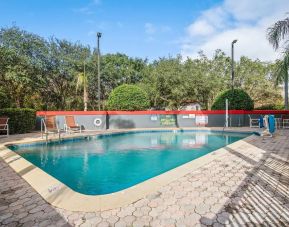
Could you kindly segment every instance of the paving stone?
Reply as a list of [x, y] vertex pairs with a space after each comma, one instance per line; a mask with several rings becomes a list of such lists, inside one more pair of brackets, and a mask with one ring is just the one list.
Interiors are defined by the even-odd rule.
[[226, 212], [221, 212], [223, 213], [217, 214], [217, 221], [221, 224], [229, 224], [230, 222], [230, 214]]
[[80, 226], [81, 227], [92, 227], [93, 225], [91, 223], [87, 221], [87, 222], [82, 223]]
[[195, 214], [192, 214], [188, 216], [186, 216], [183, 220], [186, 225], [190, 226], [190, 225], [192, 226], [200, 222], [200, 220], [201, 216], [199, 214], [193, 213]]
[[104, 221], [101, 222], [96, 226], [101, 227], [109, 227], [110, 225], [108, 222]]
[[210, 211], [210, 206], [206, 204], [201, 204], [197, 205], [195, 209], [196, 213], [200, 214], [201, 215], [202, 215]]
[[114, 226], [117, 227], [127, 227], [128, 226], [126, 222], [122, 220], [118, 220], [120, 221], [116, 222]]
[[107, 222], [111, 224], [109, 225], [114, 225], [119, 219], [119, 217], [113, 215], [106, 219]]
[[127, 224], [129, 226], [133, 225], [132, 224], [136, 219], [136, 217], [132, 215], [130, 215], [123, 218], [123, 219]]
[[0, 218], [0, 222], [1, 222], [6, 219], [10, 217], [12, 217], [12, 213], [7, 213], [5, 214], [1, 214]]
[[111, 212], [112, 211], [107, 210], [109, 211], [105, 211], [101, 212], [101, 217], [106, 219], [107, 218], [108, 218], [112, 215]]
[[45, 227], [53, 223], [52, 222], [52, 221], [48, 219], [49, 220], [45, 220], [37, 224], [39, 227]]
[[14, 216], [14, 219], [17, 220], [21, 219], [28, 216], [29, 213], [27, 212], [23, 212], [22, 210], [22, 212]]
[[19, 223], [17, 222], [13, 222], [8, 224], [4, 227], [18, 227], [19, 225]]
[[209, 218], [205, 217], [201, 217], [200, 222], [205, 225], [212, 225], [213, 224], [213, 220]]
[[97, 216], [92, 218], [91, 218], [88, 220], [89, 222], [90, 223], [94, 225], [95, 225], [99, 224], [102, 220], [102, 218]]
[[31, 220], [26, 222], [25, 222], [20, 226], [24, 227], [28, 227], [35, 226], [35, 222]]
[[138, 200], [138, 201], [134, 203], [134, 207], [138, 208], [144, 206], [148, 204], [149, 200], [147, 199], [140, 199], [142, 200]]

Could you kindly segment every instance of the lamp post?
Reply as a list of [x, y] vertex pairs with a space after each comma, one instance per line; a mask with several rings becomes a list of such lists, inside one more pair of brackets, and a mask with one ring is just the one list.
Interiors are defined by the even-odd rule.
[[234, 69], [234, 45], [237, 41], [238, 40], [233, 40], [231, 46], [231, 75], [232, 85], [232, 89], [234, 89], [234, 75], [235, 77], [234, 72], [235, 74]]
[[102, 35], [102, 33], [98, 32], [97, 33], [97, 47], [98, 63], [98, 108], [99, 112], [101, 108], [100, 101], [100, 94], [101, 96], [100, 91], [100, 47], [99, 42]]
[[83, 80], [83, 88], [84, 92], [83, 90], [84, 94], [83, 93], [84, 97], [84, 111], [87, 111], [87, 104], [88, 100], [86, 99], [88, 99], [87, 92], [87, 87], [86, 72], [86, 63], [84, 60], [84, 65]]

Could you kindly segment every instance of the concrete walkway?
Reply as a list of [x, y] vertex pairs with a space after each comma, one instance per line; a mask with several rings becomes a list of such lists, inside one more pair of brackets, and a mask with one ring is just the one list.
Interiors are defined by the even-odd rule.
[[275, 138], [265, 138], [254, 136], [227, 147], [225, 152], [213, 161], [183, 177], [161, 188], [157, 191], [136, 202], [125, 207], [107, 211], [86, 213], [80, 212], [72, 212], [50, 206], [19, 176], [2, 161], [0, 161], [0, 222], [2, 226], [60, 226], [64, 225], [79, 226], [226, 226], [261, 226], [289, 226], [289, 131], [279, 131]]

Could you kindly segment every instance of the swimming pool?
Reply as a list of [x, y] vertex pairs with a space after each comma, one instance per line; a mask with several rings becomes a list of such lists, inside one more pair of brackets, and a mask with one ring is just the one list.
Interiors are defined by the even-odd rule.
[[47, 144], [43, 143], [38, 143], [27, 145], [15, 145], [8, 147], [12, 150], [16, 152], [24, 158], [43, 170], [77, 192], [88, 195], [101, 195], [116, 192], [125, 189], [177, 167], [183, 164], [203, 156], [228, 144], [232, 143], [250, 135], [243, 133], [215, 133], [207, 131], [142, 131], [138, 132], [121, 133], [84, 137], [76, 139], [68, 139]]

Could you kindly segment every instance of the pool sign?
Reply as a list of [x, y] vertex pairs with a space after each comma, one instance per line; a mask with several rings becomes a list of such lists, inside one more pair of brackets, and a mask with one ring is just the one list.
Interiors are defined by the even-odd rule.
[[176, 117], [173, 115], [160, 115], [160, 125], [165, 126], [176, 126]]
[[196, 118], [196, 125], [207, 125], [208, 123], [208, 116], [206, 115], [197, 115]]
[[152, 120], [150, 121], [157, 121], [158, 120], [158, 116], [156, 115], [151, 115], [150, 119]]

